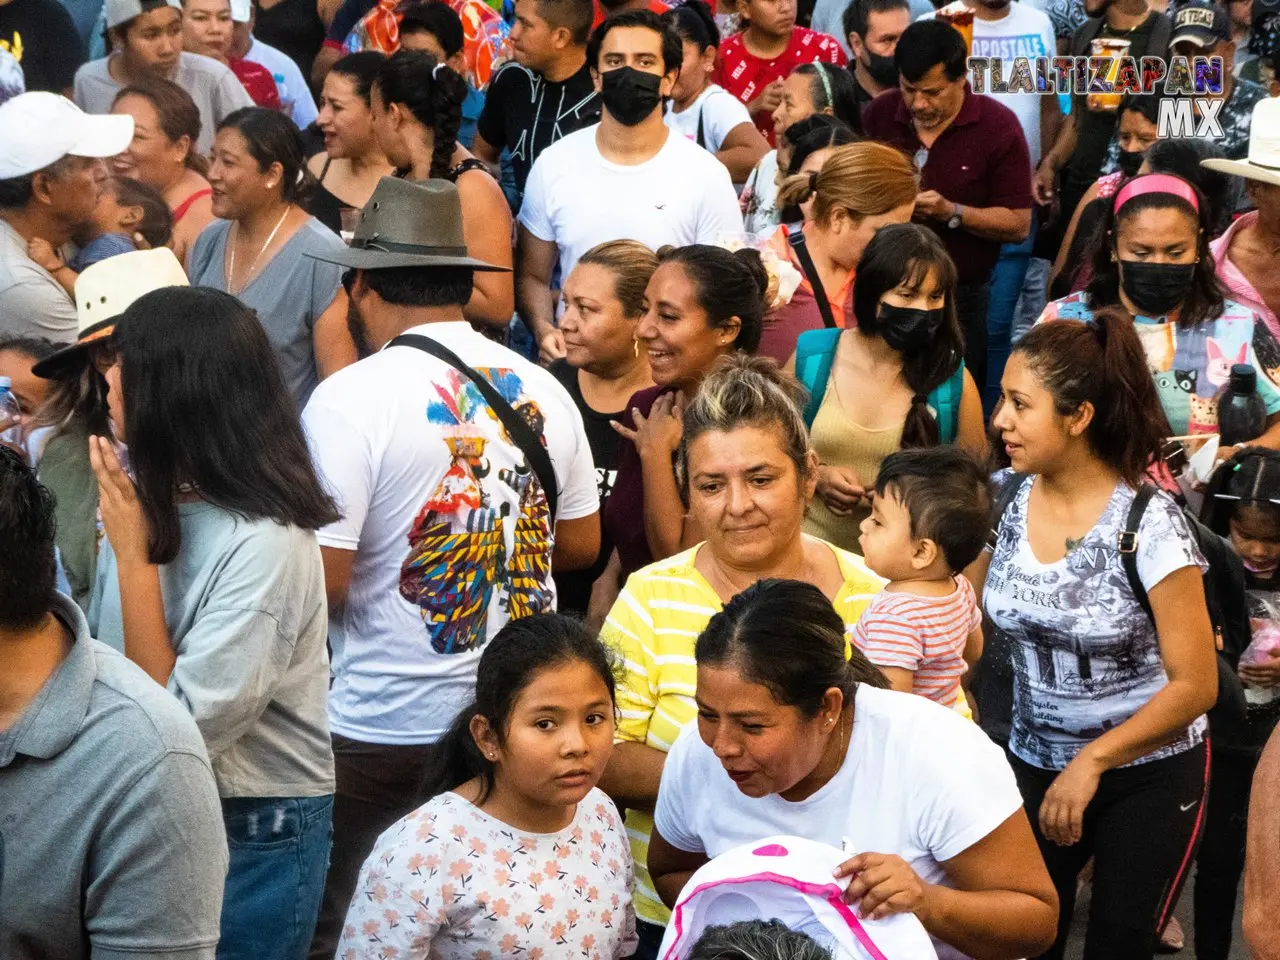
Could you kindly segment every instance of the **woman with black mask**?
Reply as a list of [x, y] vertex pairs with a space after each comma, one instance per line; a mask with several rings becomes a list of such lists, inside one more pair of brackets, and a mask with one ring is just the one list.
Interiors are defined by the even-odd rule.
[[[1232, 364], [1249, 363], [1258, 372], [1257, 387], [1268, 412], [1268, 429], [1254, 444], [1280, 449], [1280, 391], [1272, 380], [1280, 375], [1280, 345], [1262, 320], [1249, 308], [1223, 297], [1214, 273], [1215, 265], [1209, 248], [1211, 208], [1199, 190], [1183, 178], [1161, 173], [1138, 176], [1119, 189], [1098, 230], [1106, 241], [1097, 248], [1092, 264], [1093, 274], [1086, 289], [1049, 303], [1039, 321], [1061, 318], [1092, 321], [1095, 310], [1119, 304], [1132, 316], [1173, 435], [1217, 432], [1217, 392], [1229, 380]], [[1233, 448], [1223, 448], [1221, 456], [1230, 456]]]
[[1238, 192], [1230, 176], [1201, 166], [1201, 161], [1226, 157], [1221, 147], [1208, 139], [1156, 139], [1156, 105], [1160, 98], [1132, 95], [1122, 103], [1118, 137], [1112, 142], [1118, 145], [1118, 168], [1095, 181], [1077, 206], [1054, 264], [1051, 276], [1050, 298], [1058, 298], [1085, 288], [1092, 273], [1089, 262], [1099, 223], [1119, 189], [1134, 176], [1147, 173], [1168, 173], [1184, 178], [1202, 192], [1210, 209], [1210, 238], [1217, 238], [1229, 223], [1231, 211], [1237, 206]]
[[789, 367], [811, 395], [804, 413], [813, 446], [820, 458], [816, 489], [807, 514], [803, 531], [860, 554], [859, 524], [870, 513], [870, 495], [883, 458], [900, 449], [955, 442], [980, 455], [986, 449], [980, 395], [963, 362], [963, 337], [955, 311], [956, 268], [936, 234], [916, 224], [893, 224], [881, 227], [870, 240], [858, 264], [851, 297], [855, 321], [845, 329], [820, 329], [801, 333]]

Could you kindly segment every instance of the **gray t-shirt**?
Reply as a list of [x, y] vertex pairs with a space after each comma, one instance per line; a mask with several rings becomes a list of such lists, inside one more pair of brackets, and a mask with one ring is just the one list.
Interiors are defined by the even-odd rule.
[[[235, 296], [255, 311], [281, 364], [287, 385], [302, 410], [319, 380], [315, 362], [313, 336], [315, 323], [339, 293], [343, 268], [307, 255], [345, 249], [342, 240], [315, 218], [309, 219]], [[192, 285], [226, 290], [225, 263], [227, 240], [232, 226], [230, 221], [216, 220], [202, 231], [189, 254], [188, 275]]]
[[71, 601], [59, 595], [53, 612], [74, 636], [71, 652], [15, 725], [0, 733], [0, 956], [10, 960], [37, 958], [116, 960], [145, 956], [151, 960], [211, 960], [215, 956], [228, 855], [221, 810], [205, 749], [194, 723], [178, 703], [129, 660], [90, 638], [85, 618]]
[[41, 337], [61, 343], [72, 343], [76, 338], [78, 328], [75, 304], [54, 277], [27, 256], [27, 241], [4, 220], [0, 218], [0, 336]]
[[[193, 715], [206, 744], [222, 798], [326, 796], [334, 791], [334, 766], [326, 713], [328, 685], [327, 611], [321, 555], [315, 532], [264, 520], [248, 520], [204, 501], [179, 504], [181, 547], [177, 559], [159, 568], [166, 623], [178, 657], [168, 687]], [[109, 540], [103, 542], [89, 614], [90, 627], [108, 646], [124, 649], [117, 562]]]
[[[255, 105], [232, 71], [217, 60], [188, 52], [181, 52], [173, 80], [190, 95], [200, 113], [201, 129], [196, 148], [200, 154], [209, 154], [212, 148], [218, 124], [235, 110]], [[74, 84], [74, 102], [86, 112], [93, 114], [109, 114], [115, 97], [125, 85], [114, 78], [108, 68], [111, 56], [84, 64], [76, 73]]]

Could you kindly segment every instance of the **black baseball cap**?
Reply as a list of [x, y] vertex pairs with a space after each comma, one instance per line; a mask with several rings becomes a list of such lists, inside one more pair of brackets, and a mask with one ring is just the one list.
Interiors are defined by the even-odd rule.
[[1212, 47], [1223, 41], [1231, 40], [1231, 26], [1229, 16], [1224, 6], [1204, 0], [1190, 0], [1178, 7], [1174, 17], [1174, 25], [1170, 48], [1185, 42], [1204, 48]]

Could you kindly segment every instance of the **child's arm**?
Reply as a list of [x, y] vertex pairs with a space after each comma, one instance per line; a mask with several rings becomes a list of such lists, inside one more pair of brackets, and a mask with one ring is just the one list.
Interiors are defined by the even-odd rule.
[[978, 708], [977, 701], [972, 691], [971, 682], [974, 670], [982, 655], [984, 640], [981, 623], [967, 635], [962, 656], [966, 664], [967, 668], [961, 677], [961, 688], [975, 723], [978, 719]]
[[28, 243], [28, 257], [51, 274], [63, 289], [74, 299], [74, 286], [79, 274], [68, 267], [61, 257], [48, 241], [40, 238], [33, 238]]
[[913, 692], [914, 682], [914, 672], [898, 667], [879, 666], [879, 669], [889, 682], [892, 689], [899, 692], [909, 693]]
[[924, 652], [921, 640], [913, 626], [888, 607], [883, 593], [874, 599], [856, 623], [847, 629], [847, 636], [850, 643], [864, 654], [885, 676], [893, 690], [908, 693], [913, 692], [915, 673], [922, 661]]

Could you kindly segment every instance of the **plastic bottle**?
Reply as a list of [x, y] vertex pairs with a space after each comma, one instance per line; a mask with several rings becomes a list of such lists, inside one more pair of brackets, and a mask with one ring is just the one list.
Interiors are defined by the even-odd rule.
[[283, 112], [291, 115], [292, 111], [292, 102], [288, 96], [288, 89], [286, 79], [283, 74], [275, 73], [273, 79], [278, 89], [279, 98]]
[[21, 414], [21, 410], [11, 388], [11, 378], [0, 375], [0, 442], [15, 445], [22, 445], [21, 428], [18, 423]]
[[1237, 364], [1232, 366], [1228, 383], [1218, 393], [1218, 412], [1220, 443], [1225, 446], [1233, 446], [1254, 440], [1266, 430], [1267, 413], [1265, 405], [1257, 390], [1257, 375], [1254, 368], [1247, 364]]

